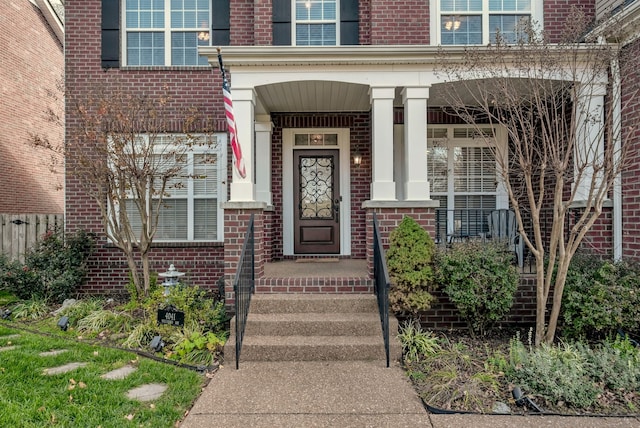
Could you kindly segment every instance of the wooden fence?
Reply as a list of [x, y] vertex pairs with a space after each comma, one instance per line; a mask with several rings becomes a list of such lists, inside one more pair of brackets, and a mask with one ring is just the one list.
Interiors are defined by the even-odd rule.
[[63, 228], [64, 224], [64, 219], [62, 214], [0, 214], [0, 252], [6, 255], [11, 259], [23, 261], [25, 252], [38, 240], [39, 240], [46, 231], [55, 227]]

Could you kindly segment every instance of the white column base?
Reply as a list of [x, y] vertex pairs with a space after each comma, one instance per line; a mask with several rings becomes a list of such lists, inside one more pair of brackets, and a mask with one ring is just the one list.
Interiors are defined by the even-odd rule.
[[418, 181], [406, 182], [405, 187], [404, 195], [406, 200], [430, 200], [429, 182], [425, 180], [426, 181]]
[[231, 196], [229, 201], [235, 202], [238, 201], [256, 201], [255, 194], [255, 186], [252, 182], [242, 181], [240, 182], [232, 182], [230, 186], [230, 190]]
[[371, 200], [396, 201], [395, 195], [395, 191], [396, 185], [394, 181], [376, 181], [371, 184]]

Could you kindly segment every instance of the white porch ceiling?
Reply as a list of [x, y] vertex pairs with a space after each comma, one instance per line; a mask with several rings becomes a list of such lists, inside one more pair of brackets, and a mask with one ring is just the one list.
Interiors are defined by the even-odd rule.
[[265, 112], [343, 112], [370, 111], [369, 87], [365, 85], [330, 81], [295, 81], [255, 87], [258, 98]]
[[[279, 83], [269, 85], [257, 86], [256, 91], [258, 101], [256, 109], [256, 114], [264, 114], [274, 112], [365, 112], [371, 110], [371, 104], [368, 85], [343, 82], [310, 80]], [[445, 104], [440, 92], [440, 85], [433, 85], [430, 90], [430, 96], [428, 102], [430, 106], [440, 106]], [[398, 87], [394, 103], [397, 108], [402, 106], [401, 92], [404, 88]]]

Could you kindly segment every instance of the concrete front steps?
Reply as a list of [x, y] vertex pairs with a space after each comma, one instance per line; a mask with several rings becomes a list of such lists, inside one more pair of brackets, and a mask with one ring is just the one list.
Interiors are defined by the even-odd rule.
[[[382, 330], [375, 296], [368, 294], [255, 294], [252, 299], [241, 352], [240, 362], [247, 361], [378, 361], [386, 363]], [[396, 337], [398, 324], [396, 318], [390, 317], [390, 360], [399, 359], [401, 350]], [[224, 355], [226, 364], [235, 363], [235, 317], [231, 327], [231, 336], [225, 347]]]

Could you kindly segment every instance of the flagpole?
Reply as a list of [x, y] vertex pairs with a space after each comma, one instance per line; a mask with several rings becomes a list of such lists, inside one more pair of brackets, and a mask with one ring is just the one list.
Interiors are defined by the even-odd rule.
[[234, 169], [241, 178], [246, 178], [246, 172], [244, 160], [242, 156], [241, 147], [238, 141], [236, 124], [229, 82], [228, 81], [224, 67], [221, 52], [221, 48], [217, 46], [218, 58], [223, 83], [222, 86], [225, 110], [225, 114], [230, 140], [230, 144], [232, 151]]

